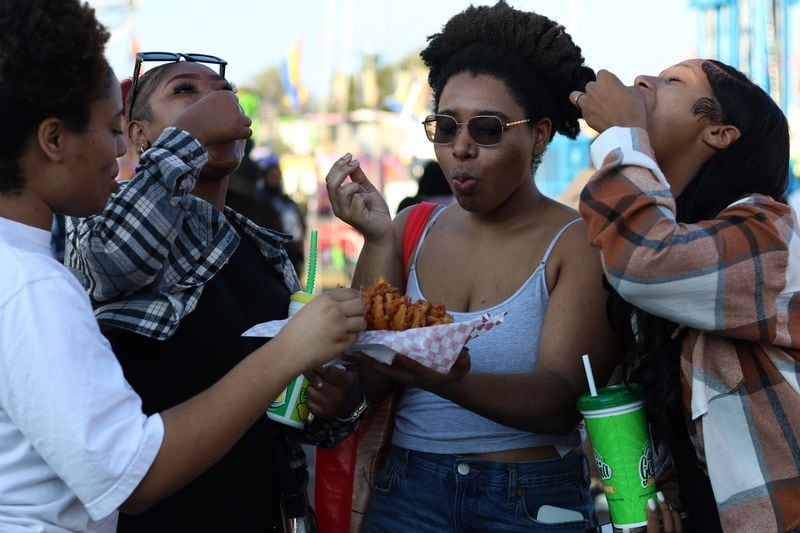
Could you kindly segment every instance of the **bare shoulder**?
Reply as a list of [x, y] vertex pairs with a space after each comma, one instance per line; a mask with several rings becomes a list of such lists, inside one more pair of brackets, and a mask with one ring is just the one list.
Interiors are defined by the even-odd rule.
[[[405, 227], [410, 217], [411, 213], [417, 205], [411, 205], [398, 212], [393, 219], [393, 224], [397, 243], [398, 242], [402, 242], [402, 238]], [[443, 206], [437, 206], [434, 212], [435, 212], [443, 208]]]
[[602, 272], [599, 251], [590, 244], [586, 225], [576, 210], [562, 204], [557, 204], [558, 217], [562, 220], [560, 227], [566, 227], [554, 245], [548, 260], [547, 274], [548, 280], [548, 285], [554, 284], [562, 275], [573, 276], [581, 276], [598, 274]]
[[550, 217], [555, 232], [554, 236], [563, 229], [563, 231], [555, 243], [551, 255], [552, 259], [557, 259], [560, 255], [565, 255], [565, 251], [571, 252], [566, 254], [578, 253], [582, 250], [591, 249], [588, 237], [587, 227], [577, 210], [554, 200], [550, 208], [552, 214]]

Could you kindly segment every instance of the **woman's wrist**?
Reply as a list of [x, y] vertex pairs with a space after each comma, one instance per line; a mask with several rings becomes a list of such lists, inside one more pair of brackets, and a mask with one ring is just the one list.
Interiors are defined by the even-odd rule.
[[337, 416], [337, 421], [349, 423], [358, 420], [366, 411], [369, 405], [369, 402], [366, 395], [359, 386], [352, 387], [357, 393], [350, 396], [357, 398], [347, 402], [348, 408], [343, 411], [345, 412]]
[[388, 248], [394, 249], [395, 245], [395, 236], [394, 231], [388, 231], [390, 232], [374, 234], [363, 233], [364, 237], [364, 247], [383, 249]]

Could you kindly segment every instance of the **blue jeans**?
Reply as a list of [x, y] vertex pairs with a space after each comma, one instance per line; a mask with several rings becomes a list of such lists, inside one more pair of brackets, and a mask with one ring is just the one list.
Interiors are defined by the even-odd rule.
[[[372, 494], [364, 522], [364, 533], [391, 532], [445, 532], [544, 531], [575, 532], [596, 531], [597, 525], [589, 489], [589, 472], [587, 460], [582, 453], [558, 459], [519, 463], [506, 463], [465, 458], [459, 456], [418, 452], [392, 446]], [[557, 523], [544, 523], [536, 519], [540, 507], [545, 504], [579, 512], [583, 519]]]

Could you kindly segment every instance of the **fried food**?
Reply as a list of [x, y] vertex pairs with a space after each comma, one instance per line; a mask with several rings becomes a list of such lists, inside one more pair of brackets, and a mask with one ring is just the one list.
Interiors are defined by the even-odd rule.
[[384, 278], [380, 277], [367, 289], [362, 288], [361, 292], [366, 308], [367, 330], [386, 330], [401, 331], [413, 328], [452, 323], [454, 318], [446, 312], [445, 304], [439, 303], [432, 304], [422, 299], [412, 303], [408, 296], [402, 295], [398, 289], [390, 285]]

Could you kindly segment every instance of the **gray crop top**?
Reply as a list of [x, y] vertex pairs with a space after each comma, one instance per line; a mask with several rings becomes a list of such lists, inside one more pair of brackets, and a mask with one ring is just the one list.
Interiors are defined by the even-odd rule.
[[[502, 425], [429, 392], [415, 388], [406, 388], [400, 400], [392, 441], [396, 446], [424, 452], [458, 454], [491, 452], [549, 445], [554, 445], [561, 449], [580, 445], [581, 438], [577, 429], [564, 436], [530, 433]], [[505, 301], [491, 308], [473, 312], [450, 312], [456, 321], [467, 321], [487, 313], [494, 315], [507, 311], [504, 323], [469, 342], [471, 371], [490, 373], [523, 373], [532, 371], [536, 363], [541, 329], [549, 297], [545, 277], [545, 264], [554, 245], [562, 234], [576, 219], [562, 228], [550, 243], [541, 262], [517, 292]], [[407, 293], [413, 300], [423, 298], [416, 273], [416, 257], [430, 228], [444, 209], [440, 210], [429, 219], [409, 269]], [[536, 391], [532, 390], [529, 397], [530, 402], [538, 401]]]

